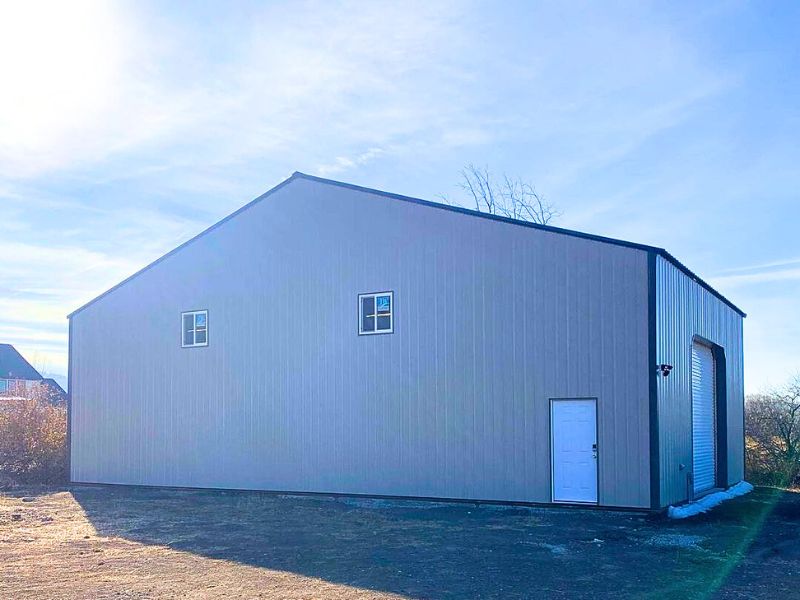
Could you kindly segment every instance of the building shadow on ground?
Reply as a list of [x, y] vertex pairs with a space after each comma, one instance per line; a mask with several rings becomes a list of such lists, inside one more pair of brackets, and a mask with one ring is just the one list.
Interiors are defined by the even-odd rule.
[[[797, 540], [800, 535], [800, 494], [758, 491], [697, 519], [679, 523], [638, 513], [557, 509], [533, 509], [501, 506], [278, 495], [262, 493], [78, 485], [70, 490], [99, 535], [120, 537], [145, 544], [155, 544], [212, 558], [304, 575], [340, 584], [422, 598], [628, 597], [674, 588], [676, 576], [681, 580], [674, 597], [685, 597], [704, 592], [720, 573], [720, 562], [750, 538], [759, 548], [764, 524]], [[780, 522], [771, 523], [777, 514]]]

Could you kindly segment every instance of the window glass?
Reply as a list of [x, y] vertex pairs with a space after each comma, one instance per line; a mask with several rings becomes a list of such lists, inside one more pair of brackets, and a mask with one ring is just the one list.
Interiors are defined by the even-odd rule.
[[387, 331], [391, 329], [391, 317], [388, 315], [383, 316], [379, 315], [377, 319], [377, 330], [382, 331]]
[[374, 332], [375, 328], [375, 316], [365, 316], [362, 321], [362, 332]]
[[195, 344], [205, 344], [207, 340], [206, 331], [204, 330], [199, 330], [195, 332]]
[[183, 337], [183, 345], [186, 346], [190, 346], [194, 344], [194, 335], [193, 331], [190, 329], [186, 331], [185, 330]]
[[375, 329], [375, 298], [372, 296], [366, 296], [361, 298], [361, 332], [373, 332]]
[[193, 330], [193, 316], [190, 312], [190, 314], [184, 314], [183, 319], [183, 331], [185, 332]]
[[378, 314], [387, 314], [391, 312], [391, 297], [388, 295], [381, 295], [376, 297], [376, 305]]
[[207, 315], [204, 313], [196, 313], [195, 316], [195, 324], [196, 328], [205, 328], [206, 324], [206, 319]]
[[8, 381], [6, 380], [0, 380], [0, 393], [6, 392], [8, 389]]

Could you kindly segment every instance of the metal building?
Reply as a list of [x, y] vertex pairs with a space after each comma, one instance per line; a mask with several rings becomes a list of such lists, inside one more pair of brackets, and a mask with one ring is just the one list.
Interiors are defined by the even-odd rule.
[[743, 479], [742, 321], [744, 314], [662, 249], [498, 217], [295, 173], [292, 177], [70, 315], [70, 419], [71, 479], [75, 482], [246, 489], [592, 505], [657, 509]]

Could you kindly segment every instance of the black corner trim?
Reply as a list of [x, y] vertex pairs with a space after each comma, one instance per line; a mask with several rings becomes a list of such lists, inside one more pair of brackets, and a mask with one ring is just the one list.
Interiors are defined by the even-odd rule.
[[[742, 413], [741, 420], [742, 444], [741, 456], [742, 464], [742, 479], [746, 481], [747, 477], [747, 463], [746, 456], [747, 452], [746, 445], [746, 433], [747, 429], [746, 422], [746, 413], [744, 389], [744, 375], [743, 354], [739, 352], [738, 361], [738, 366], [741, 379], [741, 384], [742, 394], [737, 396], [737, 403], [741, 400], [741, 409]], [[739, 348], [744, 349], [744, 339], [743, 328], [740, 328]]]
[[658, 373], [656, 369], [657, 357], [657, 332], [656, 309], [657, 292], [656, 287], [656, 252], [652, 251], [648, 253], [648, 372], [649, 394], [649, 428], [650, 458], [650, 509], [657, 510], [661, 508], [660, 487], [660, 447], [658, 400]]
[[72, 463], [71, 457], [72, 453], [71, 443], [72, 441], [71, 429], [72, 419], [72, 392], [74, 388], [73, 381], [73, 323], [71, 317], [68, 321], [68, 351], [67, 388], [66, 441], [66, 474], [67, 482], [72, 483], [71, 469]]
[[717, 486], [726, 488], [734, 482], [729, 481], [728, 458], [728, 434], [727, 419], [728, 411], [726, 354], [724, 348], [716, 344], [711, 345], [715, 366], [716, 407], [717, 413], [716, 417], [717, 475]]

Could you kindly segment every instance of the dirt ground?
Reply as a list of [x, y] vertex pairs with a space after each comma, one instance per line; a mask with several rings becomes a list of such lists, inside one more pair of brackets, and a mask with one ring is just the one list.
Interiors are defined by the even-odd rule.
[[0, 598], [392, 598], [800, 598], [800, 493], [760, 489], [693, 520], [673, 522], [643, 514], [546, 508], [538, 509], [482, 505], [285, 496], [246, 492], [190, 491], [113, 487], [75, 487], [68, 489], [22, 489], [0, 495]]

